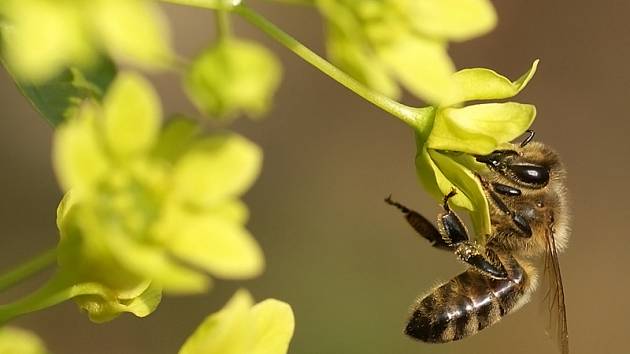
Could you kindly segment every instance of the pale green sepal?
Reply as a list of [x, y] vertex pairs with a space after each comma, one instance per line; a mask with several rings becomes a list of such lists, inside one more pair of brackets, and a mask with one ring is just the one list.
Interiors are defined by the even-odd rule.
[[160, 127], [161, 110], [159, 97], [149, 82], [140, 75], [130, 72], [123, 72], [118, 75], [104, 99], [104, 131], [110, 151], [114, 152], [118, 157], [123, 158], [143, 153], [151, 149], [157, 137]]
[[178, 116], [169, 120], [163, 128], [160, 134], [156, 144], [151, 154], [159, 159], [164, 159], [170, 162], [174, 162], [186, 151], [194, 144], [201, 134], [201, 128], [197, 121], [180, 116]]
[[142, 292], [136, 296], [127, 298], [97, 283], [83, 283], [71, 287], [75, 297], [75, 301], [81, 309], [87, 312], [89, 318], [92, 322], [99, 323], [107, 322], [117, 317], [122, 313], [127, 312], [131, 313], [138, 317], [145, 317], [153, 312], [157, 307], [161, 300], [161, 288], [155, 284], [146, 283]]
[[230, 118], [242, 112], [254, 118], [258, 117], [265, 113], [270, 107], [274, 93], [279, 85], [282, 72], [280, 63], [272, 52], [257, 43], [233, 39], [225, 39], [205, 51], [193, 61], [185, 77], [185, 85], [186, 91], [199, 110], [211, 116], [222, 118]]
[[222, 134], [206, 138], [183, 155], [176, 165], [173, 172], [173, 192], [176, 199], [185, 203], [203, 207], [209, 207], [220, 201], [237, 196], [247, 190], [259, 174], [262, 161], [262, 152], [258, 146], [241, 136], [234, 134]]
[[49, 353], [41, 339], [31, 332], [26, 330], [14, 327], [2, 327], [0, 330], [0, 354], [47, 354]]
[[99, 143], [101, 139], [98, 129], [98, 110], [96, 106], [90, 103], [82, 106], [76, 118], [71, 119], [60, 126], [56, 131], [53, 146], [53, 164], [61, 186], [66, 191], [73, 187], [79, 193], [85, 193], [92, 189], [110, 168], [108, 158]]
[[186, 221], [180, 223], [176, 234], [170, 241], [169, 247], [176, 256], [201, 268], [218, 277], [225, 278], [249, 278], [261, 274], [264, 268], [264, 258], [260, 248], [254, 239], [245, 228], [228, 220], [223, 219], [209, 213], [201, 216], [192, 216], [182, 220]]
[[518, 79], [513, 82], [504, 76], [499, 74], [492, 70], [484, 68], [473, 68], [460, 70], [453, 75], [454, 84], [456, 88], [454, 94], [445, 105], [455, 104], [473, 100], [503, 99], [512, 97], [518, 94], [528, 83], [534, 75], [540, 60], [536, 59], [532, 64], [531, 68]]
[[250, 349], [254, 339], [255, 333], [252, 327], [250, 311], [253, 301], [251, 296], [246, 290], [239, 290], [221, 310], [207, 317], [204, 321], [186, 341], [179, 351], [179, 354], [251, 354]]
[[494, 9], [489, 0], [439, 0], [435, 1], [411, 1], [414, 13], [421, 14], [423, 18], [420, 18], [412, 24], [419, 32], [431, 37], [449, 39], [460, 41], [468, 40], [488, 32], [495, 27], [497, 21], [497, 17]]
[[433, 104], [439, 104], [450, 97], [454, 88], [452, 81], [452, 75], [454, 71], [454, 66], [447, 53], [445, 44], [440, 42], [408, 35], [395, 42], [381, 45], [377, 51], [381, 59], [385, 62], [401, 83], [415, 95], [424, 99]]
[[536, 115], [536, 106], [511, 102], [505, 103], [493, 103], [474, 105], [461, 108], [445, 108], [438, 112], [431, 134], [428, 140], [428, 147], [437, 150], [457, 151], [480, 155], [485, 155], [491, 153], [500, 145], [516, 138], [525, 132], [531, 125]]
[[253, 348], [250, 352], [252, 354], [285, 354], [287, 350], [294, 331], [294, 315], [290, 306], [284, 302], [273, 299], [267, 299], [253, 306], [252, 310], [252, 314], [254, 318], [254, 325], [256, 336]]
[[[448, 181], [453, 184], [458, 194], [449, 200], [450, 205], [461, 207], [470, 210], [473, 224], [477, 233], [476, 237], [484, 237], [490, 234], [490, 228], [489, 209], [487, 199], [479, 180], [472, 171], [459, 164], [450, 156], [445, 155], [439, 152], [430, 150], [429, 154], [432, 159]], [[458, 200], [457, 195], [463, 195], [465, 198], [465, 203], [461, 203], [464, 198]], [[442, 190], [443, 194], [447, 194], [451, 190], [447, 191]]]

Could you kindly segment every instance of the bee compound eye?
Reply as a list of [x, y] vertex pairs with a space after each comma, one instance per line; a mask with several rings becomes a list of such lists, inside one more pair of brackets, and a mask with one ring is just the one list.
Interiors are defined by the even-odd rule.
[[546, 185], [549, 180], [549, 170], [545, 167], [537, 165], [514, 164], [508, 166], [509, 170], [513, 173], [517, 180], [523, 183], [531, 185]]

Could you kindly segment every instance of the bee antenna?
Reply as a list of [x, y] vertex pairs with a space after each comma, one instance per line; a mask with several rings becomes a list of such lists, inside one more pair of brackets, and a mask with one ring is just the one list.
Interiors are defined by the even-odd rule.
[[520, 147], [524, 147], [531, 142], [531, 141], [534, 137], [535, 136], [535, 132], [532, 130], [528, 129], [526, 132], [528, 133], [528, 135], [522, 143], [521, 141]]
[[399, 203], [391, 199], [391, 193], [385, 200], [386, 203], [395, 207], [402, 211], [403, 213], [407, 213], [411, 211], [406, 207]]

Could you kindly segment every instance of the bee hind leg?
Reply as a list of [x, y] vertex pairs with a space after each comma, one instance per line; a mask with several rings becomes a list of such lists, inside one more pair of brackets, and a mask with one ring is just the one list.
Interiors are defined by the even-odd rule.
[[417, 212], [391, 199], [389, 195], [385, 200], [386, 203], [399, 209], [403, 213], [405, 218], [412, 228], [421, 236], [429, 241], [432, 246], [440, 249], [452, 251], [450, 245], [446, 244], [437, 228], [427, 219]]

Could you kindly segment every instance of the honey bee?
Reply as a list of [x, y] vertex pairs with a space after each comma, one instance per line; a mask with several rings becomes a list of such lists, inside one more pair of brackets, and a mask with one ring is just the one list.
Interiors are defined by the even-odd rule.
[[437, 228], [423, 216], [388, 197], [385, 201], [401, 210], [409, 224], [436, 248], [452, 252], [468, 266], [467, 270], [434, 289], [426, 296], [417, 300], [411, 308], [411, 315], [404, 331], [408, 335], [423, 342], [442, 343], [462, 339], [494, 324], [529, 301], [531, 295], [537, 287], [539, 268], [533, 263], [538, 257], [545, 256], [545, 268], [550, 284], [548, 295], [562, 353], [568, 354], [568, 334], [562, 280], [557, 255], [566, 247], [569, 235], [566, 190], [566, 173], [557, 153], [544, 144], [532, 141], [534, 132], [529, 130], [529, 136], [519, 145], [514, 145], [509, 149], [496, 151], [484, 156], [475, 156], [476, 160], [488, 166], [488, 172], [477, 174], [489, 204], [491, 233], [479, 242], [470, 239], [465, 225], [449, 206], [449, 199], [456, 194], [455, 189], [443, 198], [443, 210], [437, 217]]

